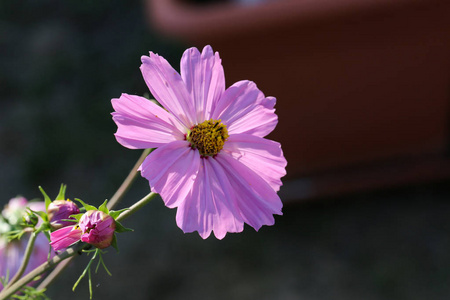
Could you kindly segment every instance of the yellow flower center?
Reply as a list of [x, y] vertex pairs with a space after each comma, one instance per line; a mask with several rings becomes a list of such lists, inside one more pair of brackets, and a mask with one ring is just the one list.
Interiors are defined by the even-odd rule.
[[210, 156], [214, 156], [218, 154], [223, 147], [225, 142], [228, 137], [228, 133], [227, 128], [220, 120], [208, 120], [196, 125], [195, 125], [187, 135], [186, 138], [191, 144], [191, 147], [198, 150], [203, 157]]

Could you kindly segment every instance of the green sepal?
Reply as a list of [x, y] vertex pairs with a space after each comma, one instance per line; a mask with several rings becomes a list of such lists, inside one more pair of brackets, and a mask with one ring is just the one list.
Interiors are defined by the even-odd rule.
[[129, 210], [129, 208], [125, 208], [117, 211], [111, 210], [109, 213], [110, 216], [115, 219], [122, 213], [125, 211]]
[[[80, 214], [74, 214], [69, 216], [72, 217], [76, 219], [76, 222], [79, 222], [81, 217], [85, 214], [83, 213], [78, 213]], [[72, 220], [68, 219], [70, 220], [66, 220], [69, 221], [74, 221]]]
[[20, 294], [18, 294], [12, 295], [10, 299], [23, 300], [34, 299], [47, 300], [51, 300], [45, 294], [46, 289], [37, 290], [36, 288], [28, 286], [27, 286], [20, 288]]
[[76, 198], [74, 199], [82, 204], [82, 205], [86, 210], [87, 211], [92, 210], [96, 210], [98, 209], [94, 206], [87, 204], [80, 199]]
[[116, 226], [115, 232], [122, 233], [120, 232], [125, 232], [134, 231], [133, 229], [127, 228], [123, 226], [120, 222], [116, 221], [115, 220]]
[[107, 199], [99, 206], [98, 210], [107, 214], [109, 214], [109, 209], [108, 211], [107, 204], [108, 200]]
[[113, 238], [111, 244], [111, 246], [116, 250], [117, 254], [119, 251], [117, 243], [117, 239], [115, 234], [114, 232]]
[[47, 222], [43, 222], [39, 227], [36, 232], [38, 233], [41, 232], [47, 233], [51, 228], [49, 223]]
[[46, 210], [47, 212], [48, 207], [52, 201], [51, 200], [49, 196], [45, 193], [44, 189], [40, 186], [38, 187], [44, 197]]
[[19, 240], [20, 240], [23, 235], [24, 235], [25, 231], [23, 230], [13, 230], [6, 233], [5, 234], [5, 235], [9, 242], [16, 239]]
[[35, 211], [28, 208], [32, 213], [36, 214], [41, 217], [44, 222], [47, 222], [48, 220], [48, 216], [46, 212], [40, 211]]
[[65, 198], [65, 194], [67, 185], [63, 184], [61, 184], [60, 188], [59, 193], [56, 198], [55, 200], [66, 200]]
[[45, 211], [35, 210], [30, 209], [32, 208], [27, 207], [27, 211], [28, 210], [34, 214], [39, 216], [44, 222], [48, 222], [48, 216], [46, 212]]
[[61, 219], [60, 221], [68, 222], [72, 222], [77, 223], [79, 222], [79, 220], [69, 219]]
[[25, 213], [27, 214], [22, 217], [22, 221], [20, 223], [21, 226], [34, 228], [37, 224], [39, 220], [37, 214], [28, 207], [27, 206]]
[[[50, 236], [50, 235], [49, 231], [43, 231], [43, 233], [47, 238], [49, 242], [51, 241]], [[50, 256], [51, 252], [50, 254], [49, 252], [49, 258]]]

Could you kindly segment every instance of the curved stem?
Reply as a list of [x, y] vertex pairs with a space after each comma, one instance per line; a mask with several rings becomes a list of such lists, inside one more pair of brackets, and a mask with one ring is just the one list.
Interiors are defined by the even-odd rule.
[[122, 184], [116, 192], [111, 198], [108, 202], [107, 205], [108, 209], [111, 209], [115, 207], [120, 201], [131, 186], [133, 182], [136, 178], [138, 174], [138, 169], [143, 162], [144, 160], [154, 149], [145, 149], [140, 157], [126, 178]]
[[29, 239], [27, 245], [21, 265], [18, 270], [14, 276], [9, 282], [6, 287], [7, 288], [8, 288], [18, 280], [23, 274], [28, 264], [31, 254], [33, 250], [35, 241], [37, 236], [37, 234], [34, 230], [31, 234]]
[[56, 278], [67, 266], [75, 257], [76, 256], [73, 256], [63, 261], [55, 267], [49, 275], [45, 277], [43, 281], [38, 285], [37, 290], [42, 290], [48, 287]]
[[159, 194], [151, 192], [143, 198], [134, 204], [127, 210], [125, 211], [117, 217], [116, 221], [121, 221], [127, 218], [139, 210], [157, 196]]

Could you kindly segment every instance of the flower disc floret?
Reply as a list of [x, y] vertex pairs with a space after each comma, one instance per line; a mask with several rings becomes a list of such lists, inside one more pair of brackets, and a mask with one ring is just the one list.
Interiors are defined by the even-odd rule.
[[223, 148], [224, 144], [228, 137], [228, 133], [227, 128], [220, 120], [208, 120], [196, 125], [195, 125], [187, 135], [187, 139], [191, 144], [192, 149], [198, 149], [200, 155], [204, 157], [209, 156], [214, 156], [218, 154]]

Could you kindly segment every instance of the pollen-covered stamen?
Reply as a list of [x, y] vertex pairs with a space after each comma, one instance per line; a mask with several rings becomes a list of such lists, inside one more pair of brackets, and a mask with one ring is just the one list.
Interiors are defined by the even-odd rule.
[[96, 224], [89, 224], [85, 227], [85, 231], [83, 232], [88, 233], [92, 230], [96, 228]]
[[191, 143], [191, 147], [198, 150], [202, 156], [213, 156], [219, 153], [222, 149], [225, 142], [228, 137], [228, 133], [227, 128], [220, 120], [208, 120], [194, 126], [188, 134], [186, 138]]

